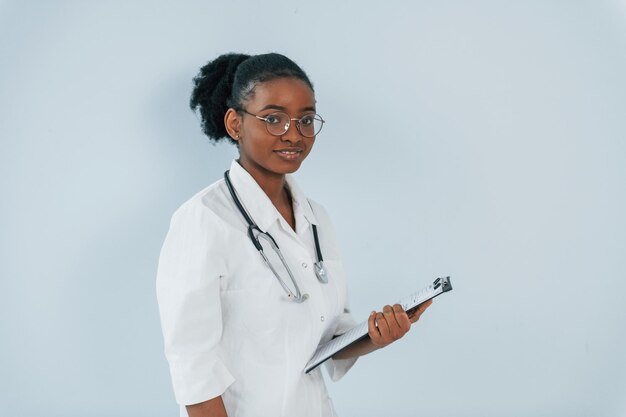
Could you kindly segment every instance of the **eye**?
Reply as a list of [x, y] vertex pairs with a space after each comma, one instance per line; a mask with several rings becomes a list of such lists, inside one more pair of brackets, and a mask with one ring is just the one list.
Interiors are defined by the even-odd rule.
[[305, 127], [312, 126], [314, 123], [314, 115], [309, 115], [302, 117], [300, 120], [300, 124]]
[[281, 122], [281, 118], [280, 115], [276, 114], [271, 114], [265, 117], [265, 119], [266, 123], [271, 124], [278, 124]]

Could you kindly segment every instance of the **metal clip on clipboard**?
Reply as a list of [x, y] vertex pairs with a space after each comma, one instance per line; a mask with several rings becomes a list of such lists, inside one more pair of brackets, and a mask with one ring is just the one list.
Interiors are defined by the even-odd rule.
[[[316, 368], [339, 351], [353, 343], [368, 336], [368, 322], [364, 321], [341, 335], [334, 338], [327, 342], [320, 345], [305, 367], [305, 372], [308, 373]], [[413, 312], [419, 305], [444, 293], [452, 290], [452, 286], [449, 277], [438, 277], [433, 283], [422, 289], [404, 298], [398, 302], [408, 314]]]

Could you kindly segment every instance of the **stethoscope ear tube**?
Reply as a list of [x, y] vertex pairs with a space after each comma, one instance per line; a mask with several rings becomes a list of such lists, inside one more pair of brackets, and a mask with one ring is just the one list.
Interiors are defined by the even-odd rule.
[[[225, 182], [233, 200], [238, 209], [243, 216], [249, 226], [250, 227], [254, 226], [255, 228], [260, 230], [256, 224], [248, 214], [244, 208], [236, 194], [236, 192], [230, 180], [229, 171], [226, 171], [224, 174]], [[252, 234], [251, 237], [252, 239]]]
[[[262, 252], [263, 248], [258, 238], [260, 236], [266, 239], [271, 245], [274, 250], [278, 251], [279, 247], [277, 243], [273, 237], [268, 233], [262, 231], [256, 224], [253, 224], [248, 227], [248, 234], [251, 240], [257, 249], [257, 250]], [[255, 234], [256, 231], [256, 236]]]
[[316, 254], [318, 263], [322, 263], [323, 259], [320, 247], [318, 235], [317, 230], [316, 224], [312, 224], [312, 229], [314, 238]]
[[259, 230], [257, 226], [251, 225], [248, 229], [248, 234], [252, 242], [258, 251], [262, 252], [263, 250], [262, 246], [258, 240], [254, 235], [254, 229]]

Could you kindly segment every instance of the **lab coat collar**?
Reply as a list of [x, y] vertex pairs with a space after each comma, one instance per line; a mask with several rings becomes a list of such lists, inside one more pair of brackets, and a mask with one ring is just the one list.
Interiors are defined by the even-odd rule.
[[[312, 210], [311, 204], [306, 196], [299, 187], [291, 174], [286, 174], [286, 182], [292, 197], [294, 211], [294, 215], [296, 219], [296, 231], [298, 235], [302, 234], [305, 228], [306, 228], [311, 224], [318, 226], [318, 222]], [[308, 224], [304, 224], [302, 220], [306, 220]]]
[[[286, 223], [278, 211], [269, 198], [250, 174], [235, 160], [233, 160], [230, 167], [230, 178], [237, 193], [237, 195], [252, 218], [263, 231], [267, 231], [274, 222], [278, 220]], [[297, 234], [301, 234], [301, 232], [311, 224], [318, 224], [311, 207], [306, 197], [296, 183], [294, 178], [290, 174], [286, 174], [286, 179], [292, 198], [296, 223]], [[305, 218], [308, 224], [302, 224]]]

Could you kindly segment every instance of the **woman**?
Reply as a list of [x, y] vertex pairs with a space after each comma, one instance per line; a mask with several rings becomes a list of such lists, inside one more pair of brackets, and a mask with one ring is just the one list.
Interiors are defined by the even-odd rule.
[[[289, 174], [297, 170], [309, 153], [324, 122], [317, 114], [313, 85], [302, 69], [287, 57], [273, 53], [253, 56], [238, 54], [222, 55], [202, 68], [196, 78], [190, 105], [200, 111], [204, 133], [213, 141], [230, 140], [239, 148], [239, 158], [233, 161], [225, 178], [200, 191], [175, 212], [160, 256], [157, 289], [165, 346], [177, 401], [181, 406], [181, 415], [202, 416], [335, 416], [319, 367], [307, 374], [302, 370], [318, 345], [342, 333], [356, 324], [349, 314], [344, 273], [332, 226], [324, 208], [306, 197]], [[409, 318], [399, 305], [384, 307], [382, 312], [372, 312], [369, 318], [369, 337], [339, 352], [325, 364], [332, 379], [337, 380], [353, 365], [357, 357], [387, 345], [403, 336], [427, 307], [428, 302]], [[284, 259], [284, 264], [267, 238], [258, 234], [267, 231], [275, 241]], [[258, 249], [268, 258], [266, 263]]]

